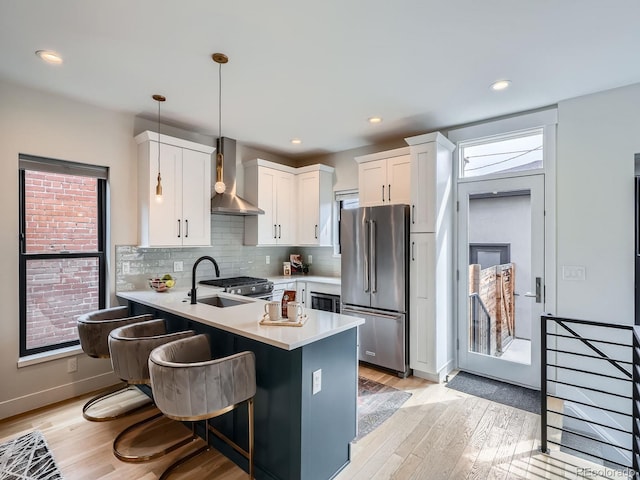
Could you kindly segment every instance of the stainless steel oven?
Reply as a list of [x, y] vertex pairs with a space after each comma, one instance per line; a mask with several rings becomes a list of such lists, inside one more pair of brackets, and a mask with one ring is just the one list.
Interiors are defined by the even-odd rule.
[[310, 293], [311, 303], [311, 308], [316, 310], [320, 310], [338, 313], [340, 313], [340, 296], [311, 291]]

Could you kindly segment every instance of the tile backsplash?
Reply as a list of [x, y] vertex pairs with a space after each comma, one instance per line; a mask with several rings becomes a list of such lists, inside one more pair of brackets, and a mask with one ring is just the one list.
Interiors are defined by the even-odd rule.
[[[289, 260], [289, 255], [293, 253], [302, 254], [304, 263], [308, 263], [308, 256], [312, 255], [312, 263], [309, 274], [327, 276], [340, 276], [340, 258], [333, 255], [333, 247], [281, 247], [277, 246], [259, 247], [243, 245], [244, 233], [244, 218], [240, 216], [211, 215], [211, 246], [199, 247], [150, 248], [126, 245], [116, 245], [115, 265], [116, 269], [116, 291], [127, 291], [148, 288], [148, 279], [168, 273], [176, 279], [177, 285], [186, 287], [190, 285], [193, 264], [202, 255], [212, 256], [219, 265], [221, 276], [245, 275], [263, 277], [282, 275], [282, 263]], [[213, 265], [209, 262], [202, 262], [198, 267], [198, 279], [215, 277]], [[177, 260], [183, 262], [183, 272], [173, 272], [174, 264]], [[270, 256], [270, 264], [266, 263], [266, 256]]]

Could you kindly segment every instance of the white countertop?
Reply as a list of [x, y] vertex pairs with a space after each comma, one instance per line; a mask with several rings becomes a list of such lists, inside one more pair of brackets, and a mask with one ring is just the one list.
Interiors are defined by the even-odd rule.
[[301, 327], [277, 326], [265, 326], [258, 324], [264, 313], [264, 300], [250, 298], [219, 292], [219, 289], [200, 285], [198, 289], [198, 299], [214, 295], [249, 302], [244, 304], [221, 308], [200, 303], [191, 306], [186, 289], [173, 289], [160, 293], [150, 290], [118, 292], [117, 297], [155, 308], [235, 334], [286, 350], [292, 350], [355, 327], [365, 322], [361, 318], [329, 312], [307, 309], [308, 321]]

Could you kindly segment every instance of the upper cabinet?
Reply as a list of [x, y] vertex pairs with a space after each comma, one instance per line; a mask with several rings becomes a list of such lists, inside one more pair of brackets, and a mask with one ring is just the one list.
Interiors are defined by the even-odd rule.
[[[138, 147], [138, 202], [140, 225], [140, 245], [153, 247], [180, 246], [210, 246], [211, 154], [215, 151], [213, 147], [192, 142], [160, 134], [160, 143], [158, 147], [158, 133], [146, 131], [135, 137]], [[160, 201], [156, 199], [155, 191], [158, 173], [158, 148], [160, 148], [159, 165], [163, 195]]]
[[332, 207], [333, 197], [332, 192], [334, 168], [323, 165], [314, 165], [297, 169], [297, 206], [298, 210], [297, 217], [297, 245], [332, 246]]
[[294, 168], [260, 159], [255, 159], [245, 163], [244, 190], [244, 197], [265, 211], [264, 215], [245, 217], [245, 245], [331, 245], [333, 167], [322, 165], [315, 165], [299, 168]]
[[435, 132], [405, 139], [410, 146], [411, 166], [411, 196], [410, 200], [411, 210], [411, 233], [433, 233], [439, 231], [437, 223], [439, 217], [443, 222], [448, 220], [443, 216], [438, 217], [438, 213], [443, 211], [443, 205], [447, 204], [450, 200], [452, 184], [452, 151], [456, 146], [439, 132]]
[[245, 198], [265, 211], [264, 215], [250, 216], [245, 217], [245, 244], [252, 245], [294, 245], [296, 241], [296, 227], [295, 223], [296, 203], [296, 186], [295, 169], [290, 167], [259, 159], [255, 159], [245, 164]]
[[354, 158], [358, 164], [359, 202], [360, 206], [372, 206], [396, 204], [409, 204], [411, 200], [411, 159], [409, 147], [405, 147], [397, 149], [361, 156]]

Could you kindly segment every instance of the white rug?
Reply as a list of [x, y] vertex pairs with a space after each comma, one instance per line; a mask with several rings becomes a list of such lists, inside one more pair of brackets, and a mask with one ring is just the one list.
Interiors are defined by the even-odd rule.
[[63, 478], [56, 465], [42, 432], [36, 430], [30, 433], [6, 442], [0, 445], [0, 480], [59, 480]]

